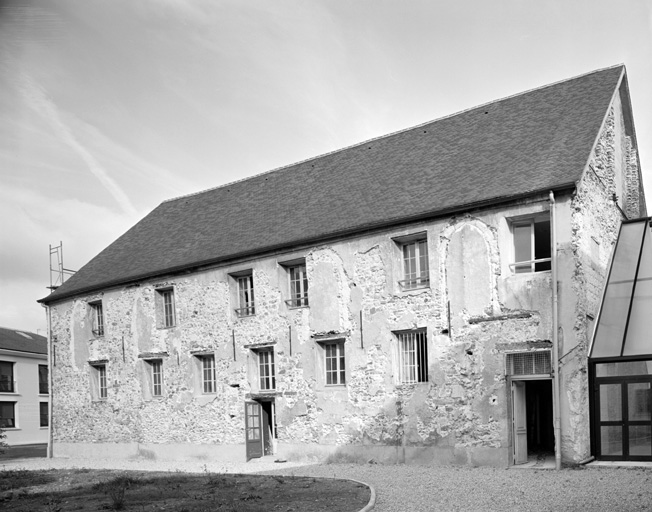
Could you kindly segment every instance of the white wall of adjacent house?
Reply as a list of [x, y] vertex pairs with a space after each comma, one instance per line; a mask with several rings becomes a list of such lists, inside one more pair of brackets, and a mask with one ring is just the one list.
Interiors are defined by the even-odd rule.
[[[39, 365], [47, 365], [47, 354], [30, 354], [0, 349], [0, 361], [13, 363], [13, 384], [10, 391], [0, 391], [0, 406], [4, 406], [3, 412], [13, 408], [13, 421], [14, 427], [2, 427], [6, 435], [6, 441], [9, 446], [43, 443], [47, 443], [48, 437], [48, 428], [46, 418], [42, 422], [41, 415], [41, 403], [48, 404], [49, 396], [45, 389], [40, 389], [39, 382]], [[7, 425], [7, 420], [3, 415], [3, 425]]]

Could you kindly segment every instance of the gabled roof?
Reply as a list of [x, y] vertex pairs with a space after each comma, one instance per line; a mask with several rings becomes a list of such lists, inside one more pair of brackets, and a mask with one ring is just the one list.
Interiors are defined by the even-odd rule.
[[46, 337], [30, 332], [0, 327], [0, 349], [30, 353], [43, 354], [47, 354], [47, 341]]
[[308, 243], [421, 218], [435, 216], [535, 193], [573, 186], [581, 176], [612, 99], [624, 73], [624, 66], [616, 66], [536, 89], [292, 165], [200, 193], [165, 201], [41, 302], [48, 302], [150, 277]]

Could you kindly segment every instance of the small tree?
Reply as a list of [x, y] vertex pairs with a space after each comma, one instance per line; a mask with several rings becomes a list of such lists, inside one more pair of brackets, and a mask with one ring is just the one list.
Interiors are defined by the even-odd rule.
[[0, 454], [4, 453], [5, 449], [9, 446], [8, 445], [5, 440], [6, 439], [6, 435], [3, 429], [1, 427], [0, 430]]

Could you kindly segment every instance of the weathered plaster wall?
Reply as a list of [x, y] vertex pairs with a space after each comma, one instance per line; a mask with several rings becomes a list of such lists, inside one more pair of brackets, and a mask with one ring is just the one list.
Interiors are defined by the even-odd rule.
[[[285, 304], [287, 273], [277, 265], [283, 256], [244, 263], [236, 268], [220, 268], [109, 291], [53, 306], [53, 329], [56, 339], [54, 438], [59, 444], [108, 442], [153, 444], [162, 443], [242, 444], [244, 437], [244, 398], [258, 392], [252, 345], [274, 343], [277, 380], [276, 408], [279, 446], [324, 445], [336, 447], [378, 445], [399, 448], [398, 459], [412, 447], [428, 447], [419, 457], [447, 462], [471, 462], [476, 454], [488, 449], [490, 463], [506, 464], [510, 443], [508, 401], [504, 365], [504, 351], [528, 348], [529, 341], [550, 340], [550, 273], [511, 276], [509, 231], [506, 219], [548, 209], [547, 201], [543, 198], [502, 210], [498, 209], [309, 249], [304, 252], [309, 280], [310, 308], [288, 309]], [[428, 335], [429, 383], [398, 385], [396, 331], [426, 327]], [[428, 237], [431, 283], [429, 288], [402, 292], [396, 282], [403, 276], [400, 250], [392, 238], [426, 230]], [[326, 387], [323, 375], [323, 349], [311, 336], [332, 333], [345, 339], [347, 386]], [[233, 283], [228, 271], [253, 268], [257, 315], [247, 318], [235, 317]], [[166, 329], [157, 328], [156, 287], [174, 286], [177, 327]], [[218, 382], [216, 394], [203, 395], [199, 388], [199, 364], [193, 353], [216, 354]], [[139, 355], [163, 353], [164, 397], [151, 398], [147, 391], [147, 363]], [[92, 400], [89, 362], [106, 360], [109, 388], [107, 400]], [[103, 300], [106, 335], [95, 339], [90, 331], [88, 301]]]
[[595, 149], [589, 161], [588, 168], [578, 186], [570, 207], [571, 217], [560, 224], [560, 230], [566, 231], [567, 242], [560, 244], [559, 250], [565, 257], [561, 259], [564, 263], [560, 277], [560, 310], [563, 326], [560, 332], [560, 368], [562, 400], [562, 450], [567, 460], [578, 461], [590, 456], [589, 394], [588, 390], [587, 357], [595, 320], [599, 310], [607, 268], [622, 219], [638, 217], [646, 209], [641, 197], [636, 154], [628, 136], [619, 97], [615, 101], [609, 112]]

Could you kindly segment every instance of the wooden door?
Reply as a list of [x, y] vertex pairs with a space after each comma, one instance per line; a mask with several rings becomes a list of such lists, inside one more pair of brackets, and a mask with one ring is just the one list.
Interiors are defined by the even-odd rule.
[[512, 381], [513, 428], [514, 450], [514, 464], [521, 464], [526, 463], [528, 459], [527, 436], [527, 422], [526, 399], [526, 383], [523, 381]]
[[252, 401], [250, 402], [245, 402], [245, 416], [246, 448], [246, 460], [248, 461], [253, 458], [260, 458], [263, 454], [263, 443], [262, 406], [257, 402]]

